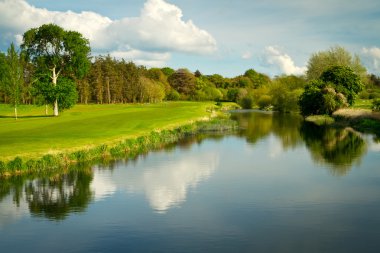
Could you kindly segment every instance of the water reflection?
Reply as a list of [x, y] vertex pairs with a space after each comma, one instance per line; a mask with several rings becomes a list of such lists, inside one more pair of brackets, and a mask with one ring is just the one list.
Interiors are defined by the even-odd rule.
[[26, 183], [25, 188], [25, 195], [31, 214], [38, 216], [42, 216], [51, 219], [58, 220], [63, 219], [71, 212], [83, 212], [92, 199], [92, 193], [89, 186], [92, 179], [92, 174], [91, 170], [80, 170], [78, 171], [70, 171], [69, 173], [61, 175], [57, 175], [47, 178], [37, 179]]
[[325, 127], [305, 122], [299, 115], [289, 114], [281, 114], [269, 112], [248, 111], [235, 113], [231, 116], [236, 120], [243, 129], [240, 136], [246, 138], [249, 143], [254, 144], [272, 134], [277, 137], [281, 144], [281, 147], [273, 146], [270, 152], [271, 158], [279, 152], [285, 151], [290, 148], [294, 149], [299, 146], [305, 145], [310, 152], [315, 162], [327, 164], [332, 174], [341, 176], [346, 175], [352, 166], [360, 162], [362, 156], [366, 154], [367, 148], [367, 144], [360, 134], [349, 128], [343, 129]]
[[[200, 186], [202, 182], [210, 179], [218, 167], [222, 156], [218, 149], [198, 149], [203, 140], [213, 138], [215, 142], [223, 139], [223, 135], [199, 135], [171, 146], [164, 150], [143, 155], [127, 162], [121, 161], [110, 163], [104, 166], [69, 171], [59, 174], [39, 176], [17, 177], [6, 179], [0, 179], [0, 227], [29, 214], [40, 217], [57, 220], [64, 220], [71, 212], [83, 212], [92, 201], [98, 201], [105, 200], [119, 191], [133, 196], [142, 194], [151, 208], [156, 212], [166, 213], [172, 208], [181, 206], [187, 199], [190, 191]], [[243, 129], [238, 135], [248, 141], [251, 152], [257, 152], [251, 147], [258, 145], [260, 141], [267, 139], [269, 158], [274, 158], [288, 150], [306, 147], [312, 156], [313, 161], [317, 163], [327, 165], [333, 175], [346, 175], [354, 165], [359, 163], [368, 150], [380, 151], [380, 144], [372, 142], [367, 135], [365, 141], [362, 136], [351, 129], [340, 129], [320, 127], [305, 123], [298, 115], [255, 112], [233, 113], [233, 119], [237, 120]], [[239, 163], [239, 156], [244, 150], [234, 150], [236, 161], [232, 161], [233, 165]], [[262, 162], [254, 159], [252, 163], [260, 164]]]
[[324, 127], [305, 122], [301, 128], [301, 133], [306, 145], [312, 156], [313, 160], [319, 163], [327, 163], [331, 170], [332, 174], [341, 176], [346, 175], [351, 168], [356, 163], [360, 163], [362, 156], [366, 154], [367, 150], [367, 146], [361, 135], [350, 128], [340, 129], [329, 127]]
[[302, 123], [302, 119], [299, 115], [293, 114], [282, 114], [270, 112], [252, 111], [243, 111], [232, 114], [232, 119], [236, 120], [243, 129], [240, 136], [246, 138], [249, 143], [254, 144], [260, 140], [272, 134], [278, 137], [282, 145], [282, 148], [286, 150], [289, 148], [294, 148], [302, 144], [302, 140], [299, 129], [300, 129]]
[[165, 155], [150, 154], [149, 159], [139, 159], [133, 163], [122, 163], [116, 164], [117, 169], [112, 172], [112, 176], [108, 173], [100, 171], [95, 173], [94, 180], [92, 185], [95, 190], [95, 196], [104, 196], [111, 193], [112, 190], [121, 190], [135, 194], [143, 193], [146, 197], [152, 209], [160, 213], [166, 213], [170, 208], [180, 206], [186, 199], [189, 190], [196, 188], [199, 183], [209, 178], [214, 172], [218, 164], [219, 158], [217, 152], [211, 151], [206, 153], [198, 154], [190, 153], [192, 154], [186, 154], [179, 152], [166, 153]]
[[33, 179], [26, 177], [15, 177], [4, 180], [2, 180], [0, 190], [0, 227], [10, 221], [19, 219], [28, 214], [36, 216], [43, 217], [54, 220], [64, 220], [71, 212], [83, 212], [91, 201], [92, 197], [92, 193], [89, 186], [92, 179], [92, 173], [91, 169], [82, 169], [78, 170], [72, 170], [62, 174], [58, 174], [46, 175], [37, 179]]

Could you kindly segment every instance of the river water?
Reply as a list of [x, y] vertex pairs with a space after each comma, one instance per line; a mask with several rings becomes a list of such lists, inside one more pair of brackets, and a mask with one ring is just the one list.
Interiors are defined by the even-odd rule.
[[222, 135], [200, 135], [159, 151], [154, 151], [133, 160], [120, 161], [38, 178], [14, 178], [0, 181], [0, 242], [1, 252], [380, 252], [380, 145], [373, 136], [360, 134], [351, 129], [338, 129], [318, 127], [304, 123], [297, 115], [256, 112], [235, 112], [232, 117], [238, 121], [243, 130], [238, 133]]

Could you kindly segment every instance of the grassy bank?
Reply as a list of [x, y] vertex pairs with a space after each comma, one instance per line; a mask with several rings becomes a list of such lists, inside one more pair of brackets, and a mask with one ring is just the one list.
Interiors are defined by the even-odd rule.
[[99, 159], [105, 159], [132, 156], [149, 149], [177, 141], [187, 135], [206, 130], [222, 130], [231, 123], [227, 121], [214, 121], [207, 123], [192, 123], [209, 117], [214, 113], [214, 103], [173, 102], [149, 105], [79, 105], [71, 110], [64, 113], [59, 117], [44, 117], [40, 115], [44, 109], [30, 106], [22, 108], [23, 114], [19, 120], [11, 118], [11, 108], [4, 106], [0, 107], [2, 117], [0, 119], [0, 161], [0, 173], [10, 174], [66, 167], [71, 165]]
[[0, 160], [7, 161], [19, 156], [27, 158], [36, 158], [48, 154], [54, 154], [58, 152], [69, 152], [85, 148], [89, 148], [103, 144], [108, 145], [123, 139], [132, 138], [150, 133], [153, 130], [159, 130], [165, 128], [174, 128], [211, 115], [209, 108], [214, 107], [213, 103], [173, 102], [175, 103], [166, 103], [143, 105], [77, 105], [72, 109], [63, 113], [58, 117], [44, 117], [44, 107], [24, 106], [19, 110], [20, 118], [16, 120], [12, 118], [12, 108], [7, 105], [0, 105]]
[[329, 125], [339, 127], [351, 127], [361, 132], [375, 134], [380, 139], [380, 112], [374, 112], [369, 109], [363, 109], [363, 107], [354, 107], [356, 108], [341, 109], [335, 112], [334, 112], [332, 116], [324, 115], [316, 115], [307, 117], [306, 120], [315, 124], [320, 125]]

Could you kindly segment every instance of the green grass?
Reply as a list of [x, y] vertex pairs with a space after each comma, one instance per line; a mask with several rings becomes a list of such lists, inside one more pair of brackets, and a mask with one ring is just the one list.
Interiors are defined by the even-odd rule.
[[331, 116], [325, 115], [311, 115], [313, 116], [308, 116], [306, 119], [306, 121], [311, 122], [315, 124], [320, 126], [325, 125], [330, 125], [334, 123], [336, 121]]
[[111, 144], [126, 139], [149, 134], [151, 131], [177, 127], [210, 115], [208, 108], [213, 107], [213, 103], [177, 102], [141, 105], [77, 105], [72, 109], [64, 112], [58, 117], [44, 117], [44, 107], [24, 106], [19, 107], [19, 120], [13, 119], [13, 108], [7, 105], [0, 105], [0, 160], [8, 161], [18, 156], [25, 158], [36, 158], [48, 154], [55, 154], [59, 152], [71, 152], [106, 144]]
[[359, 109], [371, 109], [372, 107], [372, 101], [374, 100], [368, 99], [358, 99], [354, 102], [356, 103], [352, 106], [352, 108]]

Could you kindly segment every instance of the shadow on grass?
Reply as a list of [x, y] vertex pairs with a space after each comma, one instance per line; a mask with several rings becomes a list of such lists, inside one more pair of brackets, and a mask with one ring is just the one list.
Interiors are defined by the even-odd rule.
[[[44, 118], [55, 117], [52, 115], [32, 115], [28, 116], [20, 116], [16, 117], [19, 119], [26, 118]], [[14, 116], [10, 116], [0, 115], [0, 118], [7, 118], [11, 119], [11, 118], [15, 119], [15, 117]]]

